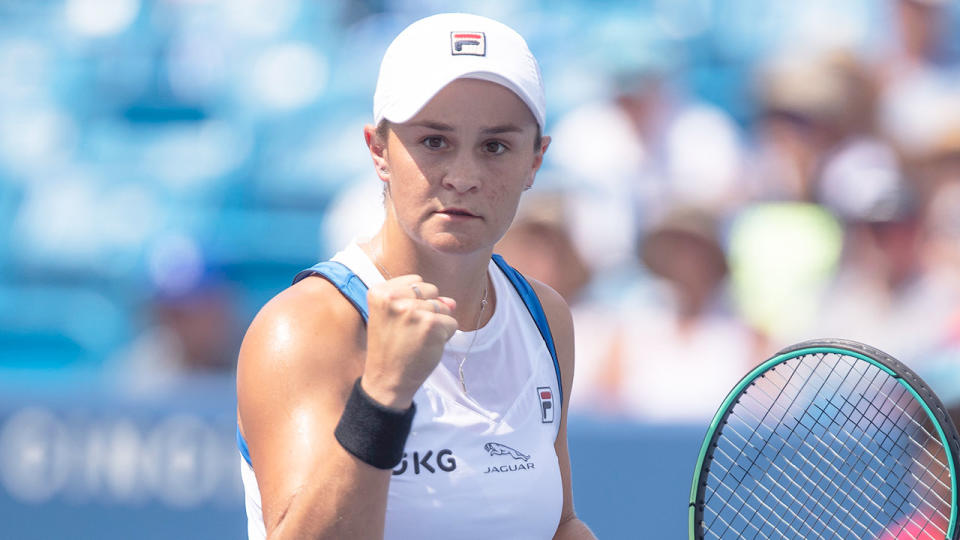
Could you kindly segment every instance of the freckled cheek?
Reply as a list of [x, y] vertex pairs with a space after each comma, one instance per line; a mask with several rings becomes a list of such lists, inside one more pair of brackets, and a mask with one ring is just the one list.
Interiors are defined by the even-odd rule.
[[518, 181], [498, 185], [490, 187], [489, 194], [490, 207], [499, 219], [508, 222], [512, 221], [516, 211], [523, 188], [518, 188], [516, 184], [523, 185]]

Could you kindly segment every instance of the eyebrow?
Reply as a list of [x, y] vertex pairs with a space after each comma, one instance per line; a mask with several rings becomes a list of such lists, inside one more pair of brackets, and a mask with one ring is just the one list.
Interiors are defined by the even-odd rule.
[[446, 124], [438, 122], [426, 121], [420, 121], [408, 124], [415, 127], [424, 127], [432, 130], [449, 132], [454, 130], [453, 126]]
[[[512, 124], [504, 124], [488, 127], [481, 129], [481, 133], [488, 134], [497, 134], [523, 132], [519, 126]], [[438, 131], [447, 132], [455, 131], [455, 128], [451, 125], [440, 122], [427, 121], [413, 122], [409, 125], [417, 127], [422, 127]]]
[[520, 127], [513, 124], [504, 124], [506, 125], [492, 126], [494, 127], [484, 128], [482, 131], [483, 133], [494, 134], [520, 132], [523, 130]]

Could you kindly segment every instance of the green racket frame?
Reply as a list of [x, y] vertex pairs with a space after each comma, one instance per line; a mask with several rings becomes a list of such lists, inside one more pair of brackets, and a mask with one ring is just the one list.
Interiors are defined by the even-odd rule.
[[924, 381], [907, 366], [880, 350], [852, 340], [832, 339], [819, 339], [802, 342], [783, 349], [748, 373], [730, 392], [716, 413], [709, 427], [699, 453], [689, 500], [689, 539], [701, 540], [704, 534], [696, 528], [703, 518], [703, 504], [697, 502], [702, 500], [707, 483], [704, 465], [711, 457], [716, 440], [720, 435], [732, 408], [753, 381], [775, 366], [791, 359], [810, 354], [831, 353], [855, 357], [870, 363], [892, 376], [916, 398], [935, 427], [945, 449], [951, 477], [951, 511], [946, 540], [960, 540], [960, 528], [957, 524], [958, 505], [957, 476], [960, 466], [960, 436], [944, 405]]

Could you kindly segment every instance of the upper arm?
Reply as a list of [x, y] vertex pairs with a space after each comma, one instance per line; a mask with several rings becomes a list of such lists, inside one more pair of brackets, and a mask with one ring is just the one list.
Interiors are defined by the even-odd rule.
[[573, 319], [569, 308], [564, 300], [558, 293], [548, 286], [530, 278], [530, 282], [542, 304], [549, 323], [560, 369], [563, 398], [559, 431], [555, 443], [561, 475], [563, 491], [563, 504], [561, 522], [576, 518], [573, 502], [570, 463], [567, 441], [567, 426], [568, 408], [575, 370]]
[[293, 498], [307, 483], [321, 458], [333, 451], [336, 444], [333, 432], [353, 382], [362, 373], [363, 359], [362, 324], [358, 314], [330, 283], [322, 279], [306, 279], [271, 300], [258, 314], [245, 335], [239, 356], [237, 375], [238, 412], [241, 429], [247, 442], [261, 494], [264, 522], [268, 531], [276, 527]]

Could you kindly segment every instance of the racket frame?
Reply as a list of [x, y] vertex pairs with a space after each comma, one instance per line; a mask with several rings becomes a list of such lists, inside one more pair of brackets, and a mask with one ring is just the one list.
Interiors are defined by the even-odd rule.
[[[882, 351], [856, 341], [836, 339], [822, 339], [803, 342], [783, 349], [745, 375], [730, 392], [714, 416], [700, 449], [691, 489], [688, 512], [689, 516], [689, 540], [699, 540], [704, 538], [703, 534], [697, 535], [697, 525], [703, 518], [703, 505], [696, 504], [707, 485], [703, 466], [709, 450], [721, 432], [720, 427], [732, 411], [731, 407], [757, 378], [777, 365], [798, 357], [813, 354], [836, 354], [855, 357], [870, 363], [888, 374], [908, 390], [921, 405], [935, 427], [945, 450], [951, 473], [951, 513], [946, 539], [953, 540], [960, 538], [957, 522], [958, 488], [957, 474], [960, 470], [960, 457], [957, 450], [960, 446], [960, 437], [943, 404], [922, 379], [908, 367]], [[918, 386], [925, 396], [921, 395], [914, 386]], [[941, 414], [936, 415], [934, 408]]]

